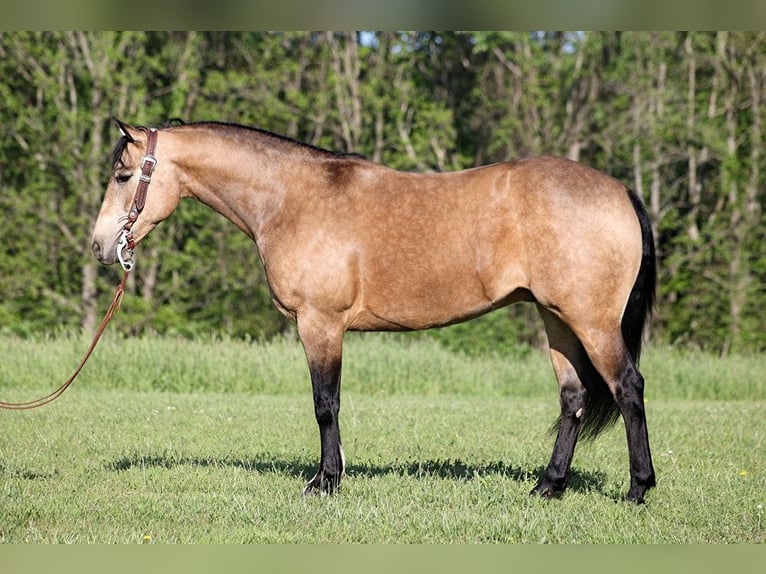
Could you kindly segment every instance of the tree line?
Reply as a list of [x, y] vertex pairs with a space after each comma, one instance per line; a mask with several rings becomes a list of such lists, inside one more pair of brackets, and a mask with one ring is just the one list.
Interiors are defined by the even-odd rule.
[[[764, 109], [766, 97], [766, 33], [730, 32], [98, 32], [0, 32], [0, 333], [26, 334], [81, 328], [91, 331], [110, 298], [118, 272], [98, 266], [90, 252], [89, 237], [109, 175], [109, 151], [119, 137], [112, 116], [137, 124], [158, 125], [173, 117], [186, 121], [219, 120], [257, 126], [328, 149], [355, 152], [402, 170], [447, 171], [531, 155], [554, 154], [577, 160], [616, 176], [645, 199], [654, 227], [659, 264], [658, 306], [650, 328], [653, 340], [723, 352], [766, 349], [766, 260], [764, 256]], [[193, 202], [186, 202], [141, 245], [117, 328], [131, 334], [153, 331], [191, 336], [216, 332], [238, 337], [267, 338], [292, 329], [270, 304], [268, 288], [253, 245], [222, 217]], [[519, 340], [533, 346], [541, 344], [541, 329], [530, 306], [513, 306], [472, 327], [465, 325], [439, 335], [459, 347], [485, 342]]]

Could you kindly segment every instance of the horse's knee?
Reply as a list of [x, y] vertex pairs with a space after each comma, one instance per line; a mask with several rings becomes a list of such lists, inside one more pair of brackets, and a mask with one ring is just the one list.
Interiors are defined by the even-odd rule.
[[337, 423], [340, 405], [338, 400], [334, 397], [318, 396], [320, 397], [315, 398], [315, 416], [317, 423], [321, 426], [331, 425]]
[[611, 385], [615, 400], [623, 413], [633, 415], [643, 415], [644, 411], [644, 378], [630, 360]]

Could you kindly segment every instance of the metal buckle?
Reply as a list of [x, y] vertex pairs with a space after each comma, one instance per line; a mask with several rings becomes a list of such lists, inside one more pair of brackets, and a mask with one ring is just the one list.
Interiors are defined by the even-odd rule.
[[[122, 231], [116, 247], [117, 253], [117, 257], [124, 271], [128, 272], [132, 271], [134, 264], [132, 257], [134, 252], [128, 247], [129, 243], [128, 231], [124, 229]], [[124, 257], [122, 252], [127, 252], [128, 256]]]
[[153, 156], [149, 155], [144, 155], [141, 160], [140, 167], [143, 171], [144, 165], [148, 162], [152, 164], [152, 165], [150, 173], [152, 173], [156, 167], [157, 163], [157, 159]]
[[[158, 162], [154, 156], [146, 155], [142, 157], [140, 164], [140, 168], [142, 172], [140, 176], [140, 180], [148, 184], [151, 182], [151, 176], [156, 167]], [[148, 172], [144, 173], [144, 167], [146, 163], [151, 163], [151, 168]]]

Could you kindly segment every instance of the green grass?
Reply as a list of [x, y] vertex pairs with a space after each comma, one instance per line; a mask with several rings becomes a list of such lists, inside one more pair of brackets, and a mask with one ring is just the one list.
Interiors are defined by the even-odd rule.
[[[456, 356], [425, 340], [409, 344], [396, 337], [351, 337], [346, 354], [341, 422], [349, 473], [338, 496], [307, 499], [299, 495], [305, 481], [313, 475], [318, 458], [318, 441], [306, 369], [300, 346], [290, 340], [263, 345], [229, 341], [197, 342], [157, 338], [125, 340], [107, 338], [71, 389], [52, 405], [31, 412], [0, 412], [0, 542], [152, 543], [195, 542], [449, 542], [762, 543], [766, 541], [766, 504], [764, 359], [756, 356], [719, 359], [648, 348], [643, 367], [647, 380], [647, 413], [659, 484], [641, 507], [619, 501], [628, 486], [627, 454], [622, 427], [577, 448], [569, 490], [559, 500], [545, 501], [526, 496], [549, 458], [553, 438], [546, 431], [557, 414], [556, 388], [546, 357], [535, 353], [521, 359]], [[1, 339], [0, 400], [26, 400], [55, 387], [77, 363], [85, 341], [78, 337], [49, 340]]]
[[[135, 390], [140, 391], [250, 393], [276, 395], [305, 393], [309, 390], [308, 373], [301, 345], [295, 340], [285, 338], [266, 343], [255, 343], [225, 339], [192, 340], [157, 337], [125, 339], [107, 334], [72, 388]], [[486, 355], [477, 357], [465, 356], [449, 351], [430, 339], [419, 338], [415, 335], [350, 333], [344, 347], [343, 388], [352, 392], [386, 396], [396, 394], [482, 396], [546, 397], [555, 400], [557, 386], [547, 356], [537, 351], [515, 357]], [[647, 399], [766, 400], [766, 355], [737, 356], [721, 359], [701, 352], [681, 351], [648, 345], [640, 366], [647, 380]], [[2, 400], [27, 400], [32, 393], [50, 391], [67, 377], [79, 361], [90, 339], [84, 336], [24, 339], [0, 335], [0, 350], [4, 354], [0, 366], [0, 391], [8, 389]]]

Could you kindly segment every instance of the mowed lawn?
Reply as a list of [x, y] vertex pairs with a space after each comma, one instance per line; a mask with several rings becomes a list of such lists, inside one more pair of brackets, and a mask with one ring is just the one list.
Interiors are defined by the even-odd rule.
[[[762, 357], [716, 358], [649, 347], [642, 366], [647, 378], [648, 418], [658, 484], [641, 507], [620, 501], [628, 486], [627, 451], [621, 424], [594, 442], [579, 444], [568, 491], [558, 500], [541, 500], [527, 496], [550, 456], [553, 438], [547, 431], [557, 415], [557, 390], [545, 355], [469, 358], [447, 352], [430, 342], [373, 336], [352, 338], [346, 348], [341, 424], [348, 472], [338, 496], [303, 498], [300, 490], [316, 469], [319, 447], [307, 374], [299, 344], [289, 340], [267, 344], [221, 341], [194, 342], [156, 338], [129, 340], [107, 339], [70, 390], [51, 405], [29, 412], [0, 411], [0, 542], [144, 543], [293, 542], [762, 543], [766, 541], [766, 504], [764, 362]], [[0, 400], [26, 400], [49, 391], [68, 375], [84, 345], [78, 337], [28, 341], [0, 337], [5, 359], [0, 369]]]

